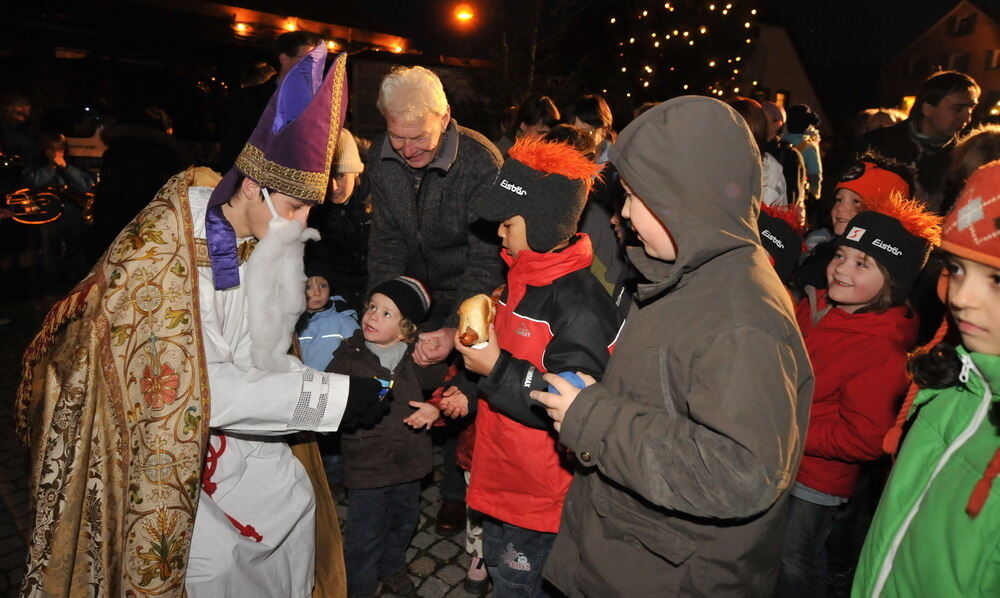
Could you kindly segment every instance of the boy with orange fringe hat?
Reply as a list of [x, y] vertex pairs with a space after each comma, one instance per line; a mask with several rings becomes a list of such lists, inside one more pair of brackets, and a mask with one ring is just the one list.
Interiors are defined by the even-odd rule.
[[918, 352], [909, 363], [914, 382], [893, 429], [886, 435], [884, 449], [895, 453], [905, 424], [909, 427], [861, 553], [852, 591], [853, 597], [964, 596], [1000, 596], [1000, 484], [993, 483], [1000, 470], [1000, 289], [1000, 160], [979, 168], [970, 178], [944, 223], [941, 248], [948, 255], [938, 289], [950, 313], [926, 351]]
[[598, 280], [589, 271], [594, 254], [588, 235], [575, 232], [590, 186], [601, 168], [567, 144], [527, 138], [517, 141], [489, 191], [473, 201], [472, 208], [483, 219], [500, 222], [501, 256], [509, 268], [506, 285], [497, 299], [496, 320], [487, 346], [477, 350], [455, 342], [469, 371], [482, 376], [478, 383], [482, 396], [478, 408], [468, 501], [469, 507], [484, 514], [484, 558], [494, 585], [494, 596], [544, 596], [542, 569], [558, 531], [564, 498], [572, 478], [572, 467], [552, 432], [552, 420], [528, 393], [548, 386], [542, 374], [581, 371], [599, 378], [606, 366], [617, 329], [617, 309]]

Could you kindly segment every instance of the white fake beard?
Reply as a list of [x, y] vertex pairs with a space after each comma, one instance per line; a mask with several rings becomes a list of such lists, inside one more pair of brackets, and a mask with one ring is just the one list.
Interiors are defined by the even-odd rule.
[[257, 244], [247, 263], [246, 277], [251, 359], [256, 368], [271, 371], [290, 371], [293, 362], [288, 356], [297, 320], [306, 307], [305, 288], [306, 279], [303, 261], [304, 245], [307, 240], [319, 240], [320, 235], [315, 229], [307, 228], [303, 222], [278, 217], [266, 189], [262, 189], [265, 201], [272, 213], [268, 232]]

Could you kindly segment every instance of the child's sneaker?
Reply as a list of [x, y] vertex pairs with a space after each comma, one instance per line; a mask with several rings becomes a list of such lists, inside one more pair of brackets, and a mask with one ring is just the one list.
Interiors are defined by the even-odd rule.
[[483, 559], [474, 556], [471, 560], [469, 568], [463, 583], [463, 589], [468, 593], [473, 594], [484, 595], [489, 588], [489, 579], [487, 570]]

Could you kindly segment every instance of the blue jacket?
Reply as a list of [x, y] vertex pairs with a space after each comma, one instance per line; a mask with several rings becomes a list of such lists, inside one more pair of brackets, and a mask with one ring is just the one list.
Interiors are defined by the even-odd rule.
[[333, 352], [338, 348], [342, 340], [350, 338], [359, 327], [357, 313], [353, 310], [338, 311], [334, 305], [338, 302], [344, 303], [344, 299], [338, 295], [331, 298], [330, 304], [326, 309], [310, 314], [303, 314], [308, 320], [298, 336], [303, 363], [310, 367], [323, 371], [331, 361]]

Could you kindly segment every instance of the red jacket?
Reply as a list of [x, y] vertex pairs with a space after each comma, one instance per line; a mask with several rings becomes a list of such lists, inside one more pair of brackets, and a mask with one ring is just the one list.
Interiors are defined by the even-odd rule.
[[[817, 323], [813, 322], [813, 311], [806, 297], [798, 306], [797, 318], [814, 371], [815, 385], [804, 454], [796, 480], [818, 491], [847, 498], [852, 496], [862, 463], [882, 457], [882, 439], [893, 423], [909, 383], [906, 371], [907, 352], [915, 343], [920, 320], [901, 305], [880, 313], [851, 314], [832, 307]], [[828, 308], [825, 289], [817, 292], [816, 314]]]
[[466, 501], [471, 508], [512, 525], [543, 532], [558, 532], [563, 501], [573, 475], [566, 451], [560, 448], [545, 410], [527, 394], [532, 390], [548, 388], [541, 375], [545, 372], [582, 371], [598, 377], [603, 373], [618, 326], [616, 308], [605, 290], [589, 270], [593, 255], [589, 238], [581, 234], [565, 249], [551, 253], [521, 252], [516, 260], [505, 251], [500, 254], [509, 266], [506, 289], [498, 301], [495, 325], [501, 355], [490, 374], [478, 383], [485, 399], [479, 400], [470, 483]]

